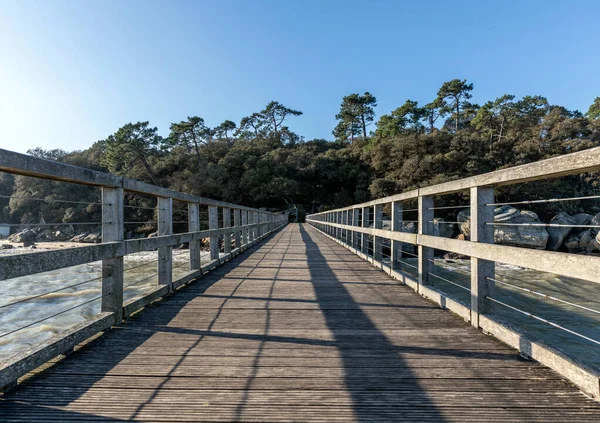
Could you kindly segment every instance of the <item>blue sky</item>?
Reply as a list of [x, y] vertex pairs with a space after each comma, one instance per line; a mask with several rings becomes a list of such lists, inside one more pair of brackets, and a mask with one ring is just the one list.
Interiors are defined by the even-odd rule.
[[52, 1], [0, 0], [0, 147], [20, 151], [37, 146], [69, 150], [86, 148], [130, 121], [148, 120], [166, 136], [169, 124], [193, 115], [202, 116], [211, 127], [227, 119], [238, 121], [274, 99], [305, 114], [288, 122], [291, 128], [307, 138], [330, 138], [342, 97], [348, 93], [370, 91], [378, 98], [377, 116], [391, 111], [409, 98], [423, 102], [430, 101], [443, 81], [464, 77], [475, 84], [474, 100], [481, 103], [506, 93], [545, 95], [551, 103], [585, 111], [600, 92], [600, 1], [409, 1], [293, 0], [183, 1]]

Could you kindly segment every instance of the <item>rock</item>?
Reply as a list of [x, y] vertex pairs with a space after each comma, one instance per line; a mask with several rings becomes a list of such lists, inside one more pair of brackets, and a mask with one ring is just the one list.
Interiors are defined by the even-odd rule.
[[[497, 244], [539, 249], [545, 249], [548, 239], [548, 233], [544, 227], [538, 226], [514, 226], [496, 226], [494, 232], [494, 239]], [[525, 210], [521, 211], [511, 206], [501, 206], [494, 209], [495, 223], [509, 223], [514, 224], [541, 223], [536, 213]], [[470, 209], [463, 209], [458, 213], [457, 220], [461, 223], [459, 227], [462, 234], [468, 239], [470, 236]]]
[[18, 233], [16, 233], [12, 235], [8, 238], [9, 241], [17, 243], [32, 241], [36, 239], [37, 238], [37, 234], [33, 231], [29, 229], [26, 229]]
[[73, 236], [70, 240], [70, 242], [77, 242], [79, 243], [84, 242], [85, 237], [89, 235], [91, 233], [87, 232], [86, 232]]
[[402, 222], [401, 227], [401, 232], [412, 233], [417, 233], [417, 224], [414, 222]]
[[11, 249], [15, 248], [14, 247], [12, 244], [0, 244], [0, 250]]
[[459, 234], [456, 238], [456, 239], [461, 240], [466, 240], [466, 236], [465, 235], [461, 233], [462, 234]]
[[87, 243], [101, 243], [102, 241], [102, 237], [101, 233], [93, 232], [83, 238], [82, 242]]
[[28, 240], [24, 242], [23, 243], [23, 247], [35, 247], [36, 244], [35, 243], [33, 240]]
[[573, 228], [571, 225], [576, 225], [576, 219], [568, 214], [563, 212], [560, 212], [550, 220], [550, 224], [565, 225], [568, 226], [554, 227], [547, 227], [548, 236], [547, 249], [557, 251], [561, 246]]
[[30, 249], [37, 249], [38, 247], [34, 244], [30, 246]]
[[54, 231], [52, 235], [52, 239], [56, 241], [64, 241], [68, 239], [72, 235], [70, 235], [65, 232], [61, 230], [56, 230], [58, 231]]
[[447, 238], [452, 238], [454, 234], [455, 230], [455, 223], [445, 223], [442, 218], [433, 218], [433, 235], [435, 236]]
[[158, 236], [158, 231], [154, 232], [153, 232], [148, 235], [148, 238], [153, 238]]

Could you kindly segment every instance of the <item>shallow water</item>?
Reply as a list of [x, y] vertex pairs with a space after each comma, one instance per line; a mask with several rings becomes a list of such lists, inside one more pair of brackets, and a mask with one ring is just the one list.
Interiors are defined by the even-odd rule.
[[[600, 342], [600, 314], [585, 310], [504, 285], [496, 283], [496, 299], [511, 306], [535, 315]], [[600, 312], [600, 284], [497, 263], [495, 279], [583, 306]], [[508, 308], [502, 305], [495, 304], [495, 314], [528, 333], [532, 338], [537, 339], [600, 371], [600, 345], [594, 343]], [[443, 278], [466, 287], [470, 286], [470, 260], [456, 260], [448, 261], [437, 257], [431, 272]], [[431, 277], [432, 285], [466, 305], [470, 304], [470, 293], [439, 278]], [[407, 264], [416, 265], [416, 258], [402, 258]], [[415, 276], [415, 270], [407, 265], [406, 272]]]
[[[94, 316], [100, 312], [101, 298], [101, 261], [90, 263], [38, 274], [5, 280], [0, 291], [0, 360], [49, 338], [57, 333]], [[124, 301], [153, 290], [158, 284], [157, 273], [157, 251], [128, 254], [124, 259], [125, 274], [124, 279]], [[189, 250], [173, 250], [173, 280], [177, 280], [189, 273]], [[202, 252], [202, 265], [209, 263], [209, 253]], [[57, 290], [61, 291], [46, 295], [40, 295]], [[14, 254], [21, 251], [9, 251]]]

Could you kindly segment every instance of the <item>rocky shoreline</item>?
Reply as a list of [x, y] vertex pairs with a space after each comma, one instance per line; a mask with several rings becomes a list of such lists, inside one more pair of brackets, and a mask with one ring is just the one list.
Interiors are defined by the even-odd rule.
[[[547, 224], [561, 226], [545, 226], [536, 213], [528, 210], [520, 210], [514, 207], [505, 205], [494, 209], [494, 222], [502, 225], [495, 226], [494, 233], [494, 240], [496, 244], [528, 248], [583, 254], [600, 255], [600, 212], [595, 215], [585, 213], [570, 215], [564, 212], [557, 213]], [[470, 209], [464, 209], [459, 211], [456, 219], [458, 223], [448, 222], [441, 218], [435, 218], [433, 225], [433, 235], [448, 238], [455, 238], [465, 240], [470, 239]], [[410, 233], [417, 233], [417, 224], [412, 222], [403, 222], [400, 231]], [[383, 219], [383, 229], [391, 229], [391, 224], [390, 220]], [[598, 226], [589, 228], [580, 226]]]

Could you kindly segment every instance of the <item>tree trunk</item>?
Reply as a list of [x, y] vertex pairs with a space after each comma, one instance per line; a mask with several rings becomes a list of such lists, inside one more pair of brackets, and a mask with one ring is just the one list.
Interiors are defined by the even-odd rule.
[[361, 117], [362, 125], [363, 137], [366, 141], [367, 136], [366, 129], [366, 125], [364, 113]]
[[142, 163], [147, 171], [149, 173], [150, 177], [155, 185], [158, 185], [155, 173], [154, 172], [147, 160], [145, 156], [141, 156], [140, 158], [142, 162]]

